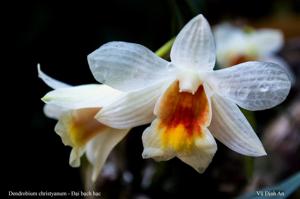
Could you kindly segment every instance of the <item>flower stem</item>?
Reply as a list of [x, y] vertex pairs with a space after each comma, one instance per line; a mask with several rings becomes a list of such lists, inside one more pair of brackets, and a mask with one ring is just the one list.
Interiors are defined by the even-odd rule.
[[161, 47], [155, 52], [157, 56], [158, 55], [160, 57], [166, 57], [170, 52], [170, 51], [175, 39], [175, 37], [171, 39]]
[[244, 170], [245, 168], [246, 177], [248, 180], [249, 182], [252, 179], [254, 171], [254, 159], [253, 157], [249, 157], [245, 156], [244, 159], [244, 163], [245, 167]]

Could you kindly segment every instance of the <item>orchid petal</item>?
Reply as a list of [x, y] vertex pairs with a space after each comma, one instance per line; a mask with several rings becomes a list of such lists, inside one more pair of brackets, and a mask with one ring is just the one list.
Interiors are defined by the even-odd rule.
[[100, 123], [94, 118], [95, 114], [99, 111], [100, 108], [83, 108], [79, 109], [67, 111], [62, 114], [58, 122], [55, 127], [55, 131], [61, 138], [63, 143], [68, 146], [72, 147], [70, 158], [70, 165], [74, 167], [80, 166], [80, 157], [84, 154], [86, 147], [85, 147], [88, 142], [92, 140], [98, 135], [104, 133], [108, 131], [111, 132], [111, 128], [104, 125]]
[[195, 140], [195, 144], [191, 148], [177, 152], [169, 148], [164, 148], [162, 142], [161, 137], [156, 130], [158, 126], [158, 120], [155, 120], [144, 132], [142, 136], [143, 144], [144, 148], [143, 155], [142, 153], [143, 158], [152, 158], [157, 161], [164, 161], [169, 160], [176, 156], [181, 160], [187, 164], [191, 166], [196, 170], [201, 173], [205, 170], [211, 161], [217, 149], [216, 143], [213, 137], [207, 129], [203, 133], [203, 135]]
[[40, 64], [37, 65], [38, 73], [38, 77], [42, 79], [46, 85], [47, 84], [50, 87], [54, 89], [56, 89], [69, 87], [71, 86], [67, 84], [54, 79], [43, 72], [40, 67]]
[[88, 159], [93, 166], [92, 179], [92, 181], [95, 181], [101, 170], [106, 160], [110, 153], [117, 144], [126, 136], [129, 131], [129, 129], [125, 129], [121, 130], [110, 128], [106, 128], [105, 130], [100, 133], [95, 137], [87, 144], [86, 153]]
[[215, 141], [215, 140], [207, 128], [203, 133], [203, 137], [200, 138], [195, 141], [195, 145], [193, 146], [192, 150], [186, 153], [184, 152], [177, 155], [178, 158], [195, 169], [198, 173], [203, 173], [211, 162], [214, 155], [217, 150], [217, 145]]
[[55, 127], [55, 131], [61, 138], [63, 143], [66, 145], [79, 148], [86, 144], [89, 140], [97, 134], [97, 133], [102, 131], [109, 127], [105, 126], [94, 119], [95, 114], [99, 111], [100, 108], [81, 108], [83, 109], [70, 110], [62, 114], [58, 122]]
[[133, 91], [141, 89], [149, 86], [165, 78], [172, 70], [172, 65], [166, 61], [160, 58], [144, 46], [138, 44], [123, 42], [110, 42], [105, 44], [95, 51], [88, 56], [88, 60], [90, 68], [96, 80], [100, 82], [108, 85], [120, 90], [125, 91]]
[[227, 43], [227, 39], [231, 40], [230, 39], [238, 34], [241, 34], [241, 30], [234, 26], [229, 23], [226, 23], [226, 22], [215, 26], [213, 29], [213, 32], [215, 39], [217, 47], [218, 47], [220, 43], [223, 44], [224, 42]]
[[161, 138], [157, 133], [156, 131], [158, 120], [154, 120], [151, 125], [150, 127], [146, 128], [146, 129], [143, 133], [142, 138], [144, 149], [142, 155], [143, 159], [152, 158], [157, 161], [164, 161], [172, 159], [174, 156], [175, 158], [175, 153], [174, 151], [162, 148]]
[[282, 48], [284, 41], [283, 35], [281, 31], [272, 29], [261, 29], [257, 31], [252, 33], [251, 36], [251, 41], [249, 41], [254, 43], [252, 44], [256, 44], [257, 50], [259, 53], [259, 54], [263, 56], [273, 54], [280, 50]]
[[159, 83], [144, 89], [138, 91], [126, 93], [122, 95], [112, 103], [110, 105], [106, 106], [96, 115], [96, 119], [102, 123], [115, 128], [122, 129], [126, 128], [130, 128], [144, 124], [150, 123], [154, 118], [153, 110], [156, 102], [165, 89], [165, 83]]
[[194, 18], [187, 24], [184, 27], [177, 36], [171, 50], [171, 59], [174, 64], [179, 67], [185, 67], [194, 68], [205, 71], [212, 70], [215, 64], [216, 54], [215, 50], [215, 46], [213, 36], [209, 24], [203, 15], [199, 15]]
[[237, 63], [244, 60], [244, 59], [248, 61], [257, 59], [256, 47], [249, 38], [249, 34], [245, 33], [240, 29], [227, 23], [222, 24], [215, 27], [214, 32], [217, 50], [217, 61], [221, 67], [228, 67]]
[[55, 105], [63, 108], [70, 109], [76, 109], [90, 107], [101, 107], [106, 105], [110, 103], [117, 97], [122, 93], [117, 90], [111, 88], [105, 85], [95, 84], [91, 84], [89, 85], [84, 85], [57, 89], [49, 92], [41, 99], [46, 103], [51, 105]]
[[287, 62], [281, 58], [276, 56], [265, 56], [267, 57], [262, 57], [261, 56], [260, 61], [269, 62], [271, 62], [277, 64], [283, 68], [288, 75], [290, 79], [292, 85], [294, 85], [296, 80], [295, 81], [295, 76], [293, 72]]
[[267, 155], [262, 144], [245, 117], [237, 106], [233, 102], [215, 94], [212, 98], [212, 107], [213, 115], [210, 127], [209, 128], [214, 137], [215, 137], [224, 144], [232, 150], [244, 155], [253, 156], [260, 156]]
[[45, 104], [43, 110], [45, 115], [50, 118], [58, 120], [61, 115], [68, 110], [68, 109], [58, 106], [54, 104]]
[[291, 85], [289, 77], [283, 68], [277, 64], [265, 62], [246, 62], [232, 67], [212, 72], [207, 78], [208, 83], [212, 88], [212, 90], [224, 97], [231, 100], [240, 106], [246, 109], [251, 110], [261, 110], [271, 108], [281, 103], [287, 96], [289, 92]]
[[85, 148], [73, 148], [71, 151], [69, 159], [69, 165], [73, 167], [80, 167], [81, 162], [80, 160], [83, 155], [85, 152]]

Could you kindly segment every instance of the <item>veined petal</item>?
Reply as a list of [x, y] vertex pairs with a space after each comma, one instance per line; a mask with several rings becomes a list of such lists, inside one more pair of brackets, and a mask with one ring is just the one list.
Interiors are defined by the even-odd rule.
[[167, 77], [172, 70], [172, 65], [168, 62], [160, 58], [144, 46], [138, 44], [123, 42], [110, 42], [105, 44], [95, 51], [88, 56], [88, 60], [90, 68], [96, 80], [100, 82], [108, 85], [120, 90], [125, 91], [133, 91], [141, 89], [149, 86]]
[[161, 95], [165, 89], [166, 82], [161, 82], [159, 83], [144, 89], [137, 91], [125, 93], [119, 97], [114, 102], [107, 106], [103, 107], [100, 112], [96, 115], [96, 119], [102, 123], [115, 128], [122, 129], [126, 128], [130, 128], [144, 124], [150, 123], [154, 118], [153, 110], [156, 102]]
[[269, 62], [275, 63], [282, 67], [288, 75], [290, 79], [292, 85], [294, 85], [295, 81], [295, 76], [290, 67], [287, 63], [286, 61], [279, 57], [275, 56], [265, 56], [267, 57], [262, 57], [261, 56], [260, 61]]
[[41, 70], [40, 65], [40, 64], [37, 65], [38, 73], [38, 77], [42, 79], [46, 85], [47, 84], [50, 87], [54, 89], [56, 89], [69, 87], [71, 86], [67, 84], [54, 79], [54, 78], [51, 77], [47, 75]]
[[206, 19], [201, 15], [199, 15], [194, 18], [187, 24], [184, 27], [177, 36], [175, 41], [171, 50], [171, 59], [174, 64], [179, 67], [188, 67], [195, 68], [201, 70], [207, 71], [212, 70], [215, 64], [216, 55], [214, 39], [209, 25]]
[[192, 150], [187, 153], [186, 152], [180, 153], [178, 154], [178, 158], [195, 169], [197, 172], [202, 173], [204, 172], [212, 160], [212, 159], [214, 155], [217, 150], [217, 145], [214, 138], [211, 134], [208, 129], [205, 129], [203, 133], [203, 137], [201, 139], [197, 139], [194, 146], [193, 146]]
[[260, 156], [267, 155], [262, 144], [245, 117], [237, 106], [232, 102], [216, 94], [211, 97], [212, 105], [212, 109], [213, 115], [211, 123], [209, 128], [214, 137], [215, 137], [224, 144], [231, 149], [241, 154], [251, 156]]
[[246, 109], [251, 110], [261, 110], [271, 108], [277, 105], [283, 101], [287, 96], [289, 92], [291, 85], [289, 77], [283, 68], [277, 64], [265, 62], [246, 62], [232, 67], [212, 72], [206, 79], [208, 83], [212, 88], [213, 91], [231, 100], [240, 106]]
[[124, 129], [122, 130], [110, 128], [106, 128], [106, 129], [102, 131], [88, 143], [87, 142], [86, 154], [88, 159], [93, 166], [92, 179], [92, 181], [95, 181], [101, 170], [108, 156], [115, 146], [126, 136], [129, 131], [129, 129]]
[[99, 111], [100, 108], [84, 108], [80, 109], [68, 111], [62, 114], [55, 128], [55, 132], [61, 137], [62, 141], [65, 145], [71, 146], [73, 148], [71, 153], [70, 160], [70, 165], [76, 167], [80, 166], [80, 158], [83, 154], [85, 150], [85, 146], [87, 142], [88, 142], [94, 137], [102, 132], [106, 131], [108, 127], [100, 123], [94, 118], [95, 114]]
[[261, 29], [257, 31], [256, 31], [251, 34], [251, 42], [256, 45], [257, 50], [261, 56], [263, 56], [273, 54], [275, 53], [282, 48], [284, 41], [283, 35], [281, 31], [273, 29]]
[[121, 93], [120, 91], [116, 90], [105, 85], [95, 84], [88, 85], [84, 85], [58, 89], [48, 92], [42, 99], [45, 103], [57, 106], [68, 109], [75, 109], [91, 107], [102, 107], [110, 103], [118, 97]]

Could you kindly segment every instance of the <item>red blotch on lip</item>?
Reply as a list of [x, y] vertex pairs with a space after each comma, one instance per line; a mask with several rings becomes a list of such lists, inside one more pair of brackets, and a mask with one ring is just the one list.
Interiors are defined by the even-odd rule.
[[175, 81], [167, 90], [161, 99], [158, 111], [158, 116], [159, 122], [157, 128], [157, 130], [161, 133], [163, 141], [163, 145], [177, 149], [184, 147], [187, 147], [193, 143], [194, 138], [201, 136], [204, 127], [208, 126], [209, 112], [209, 106], [208, 101], [203, 85], [200, 85], [197, 90], [194, 94], [187, 92], [179, 92], [179, 82]]

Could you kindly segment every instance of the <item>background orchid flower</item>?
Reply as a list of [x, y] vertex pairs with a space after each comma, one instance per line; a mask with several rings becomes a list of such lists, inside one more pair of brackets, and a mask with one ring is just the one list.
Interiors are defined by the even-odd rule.
[[[138, 44], [122, 42], [111, 42], [102, 46], [88, 56], [90, 68], [95, 78], [99, 81], [119, 90], [131, 93], [128, 98], [116, 101], [102, 108], [95, 118], [102, 123], [117, 128], [129, 128], [146, 122], [143, 112], [147, 111], [150, 107], [154, 110], [155, 118], [150, 127], [145, 130], [142, 137], [144, 146], [143, 157], [158, 160], [167, 160], [176, 157], [191, 166], [199, 172], [203, 172], [211, 161], [217, 149], [214, 137], [236, 152], [251, 156], [262, 156], [266, 153], [259, 139], [241, 112], [237, 105], [249, 110], [261, 110], [271, 108], [280, 103], [285, 99], [290, 89], [291, 84], [288, 76], [283, 68], [277, 64], [264, 62], [248, 62], [237, 65], [231, 68], [213, 71], [216, 58], [215, 46], [213, 36], [209, 24], [202, 15], [198, 15], [189, 22], [180, 32], [176, 38], [170, 54], [171, 62], [166, 61], [158, 57], [145, 47]], [[154, 98], [157, 102], [151, 107]]]
[[48, 76], [40, 70], [39, 65], [38, 67], [39, 77], [49, 86], [54, 89], [45, 95], [42, 99], [46, 104], [44, 107], [44, 111], [47, 116], [54, 119], [58, 119], [58, 123], [55, 127], [55, 131], [61, 138], [64, 144], [72, 147], [72, 149], [69, 162], [72, 167], [80, 167], [80, 159], [83, 154], [86, 153], [87, 158], [93, 166], [92, 180], [95, 181], [109, 154], [116, 144], [117, 144], [126, 136], [130, 129], [115, 129], [98, 122], [94, 117], [100, 109], [104, 107], [122, 95], [122, 93], [105, 85], [96, 84], [92, 84], [77, 86], [70, 86], [64, 83], [58, 81]]
[[283, 47], [284, 41], [284, 37], [281, 31], [277, 29], [264, 28], [262, 29], [256, 29], [249, 27], [240, 27], [234, 26], [229, 23], [222, 23], [215, 26], [213, 30], [216, 42], [217, 56], [217, 60], [218, 64], [222, 67], [227, 67], [248, 61], [264, 61], [276, 63], [282, 66], [286, 71], [290, 77], [293, 82], [294, 77], [287, 63], [281, 58], [275, 55]]

